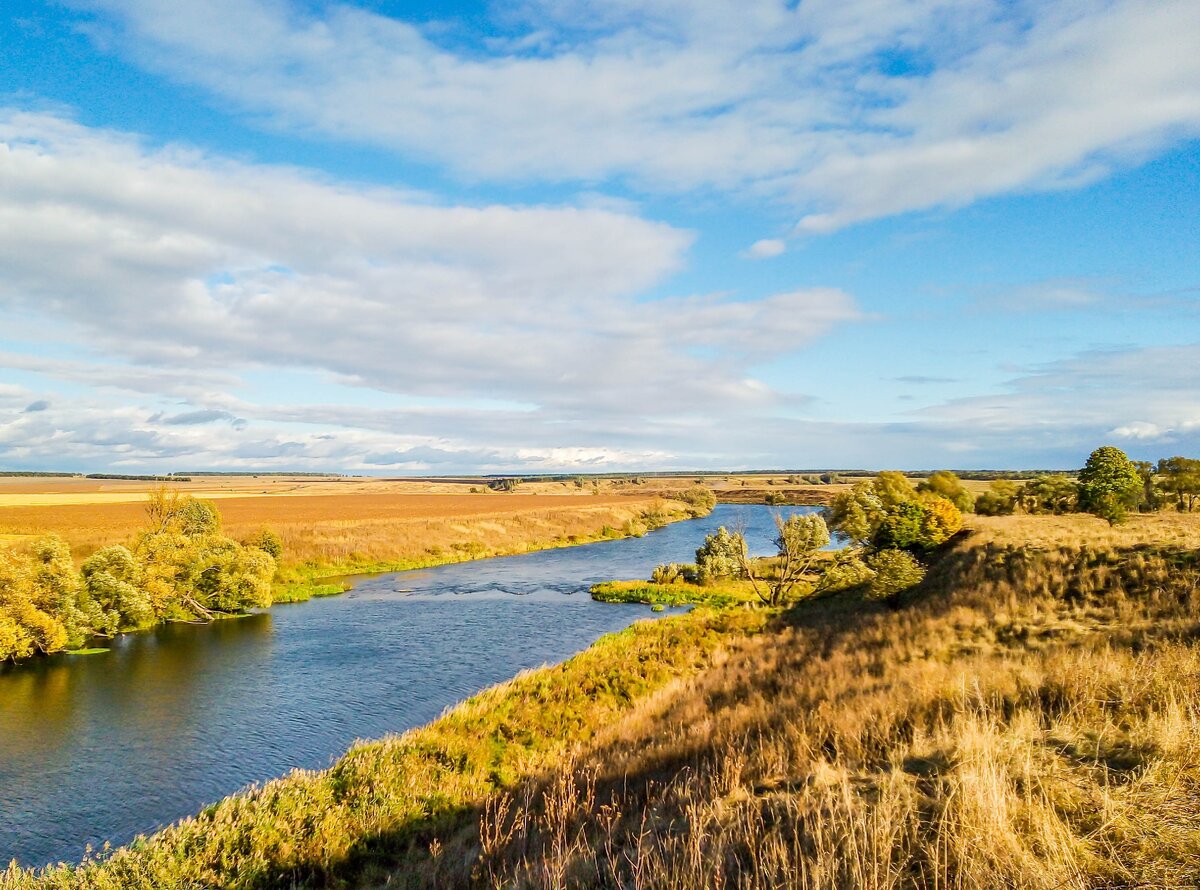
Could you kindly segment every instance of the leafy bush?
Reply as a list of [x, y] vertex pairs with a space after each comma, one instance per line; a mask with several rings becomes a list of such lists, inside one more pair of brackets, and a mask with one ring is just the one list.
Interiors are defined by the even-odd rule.
[[883, 549], [869, 556], [866, 561], [867, 568], [872, 572], [869, 583], [869, 591], [874, 598], [884, 600], [893, 600], [901, 593], [919, 584], [925, 576], [925, 569], [913, 555], [903, 550], [891, 549]]
[[703, 544], [696, 552], [697, 581], [704, 583], [713, 578], [739, 578], [743, 576], [743, 566], [746, 558], [747, 550], [743, 535], [739, 533], [731, 533], [722, 525], [716, 532], [707, 536]]

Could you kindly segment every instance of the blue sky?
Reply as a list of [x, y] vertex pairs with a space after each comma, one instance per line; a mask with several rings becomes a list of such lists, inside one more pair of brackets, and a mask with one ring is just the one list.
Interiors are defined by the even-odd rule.
[[0, 33], [0, 468], [140, 471], [283, 468], [376, 473], [538, 472], [761, 467], [1072, 467], [1105, 441], [1146, 459], [1200, 452], [1200, 13], [1195, 2], [989, 2], [985, 0], [742, 0], [522, 0], [506, 3], [93, 0], [7, 2]]

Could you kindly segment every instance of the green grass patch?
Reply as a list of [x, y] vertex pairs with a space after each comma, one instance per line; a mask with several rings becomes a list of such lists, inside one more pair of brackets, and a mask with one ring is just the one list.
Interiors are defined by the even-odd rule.
[[708, 584], [700, 585], [680, 581], [664, 584], [647, 581], [620, 581], [604, 582], [593, 585], [590, 590], [592, 598], [597, 601], [611, 603], [634, 603], [665, 606], [706, 605], [715, 608], [727, 608], [738, 605], [760, 602], [749, 581], [725, 579]]
[[82, 656], [103, 654], [112, 651], [108, 648], [104, 647], [93, 647], [89, 648], [83, 648], [71, 650], [66, 650], [64, 654]]

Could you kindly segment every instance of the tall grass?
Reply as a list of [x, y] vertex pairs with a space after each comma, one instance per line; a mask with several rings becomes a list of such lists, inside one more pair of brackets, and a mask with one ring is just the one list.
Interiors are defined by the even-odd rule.
[[974, 888], [1195, 887], [1200, 881], [1200, 573], [1195, 552], [1118, 551], [1105, 547], [1042, 552], [966, 541], [945, 554], [914, 602], [898, 611], [845, 598], [798, 607], [775, 631], [730, 642], [726, 656], [672, 695], [632, 713], [574, 762], [493, 800], [474, 825], [438, 838], [439, 857], [408, 861], [392, 877], [396, 886], [459, 886], [686, 888]]

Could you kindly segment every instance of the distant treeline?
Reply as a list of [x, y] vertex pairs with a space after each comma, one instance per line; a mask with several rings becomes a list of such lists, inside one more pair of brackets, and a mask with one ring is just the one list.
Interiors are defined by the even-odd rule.
[[[196, 477], [291, 477], [314, 478], [343, 478], [345, 474], [330, 472], [298, 472], [276, 471], [258, 471], [243, 470], [239, 471], [188, 471], [186, 475]], [[171, 476], [177, 479], [184, 474], [176, 473]]]
[[67, 472], [39, 471], [0, 471], [0, 477], [43, 477], [66, 478], [72, 478], [80, 476], [82, 474]]
[[191, 481], [190, 477], [174, 474], [160, 475], [114, 474], [87, 474], [87, 479], [144, 481], [167, 482]]

